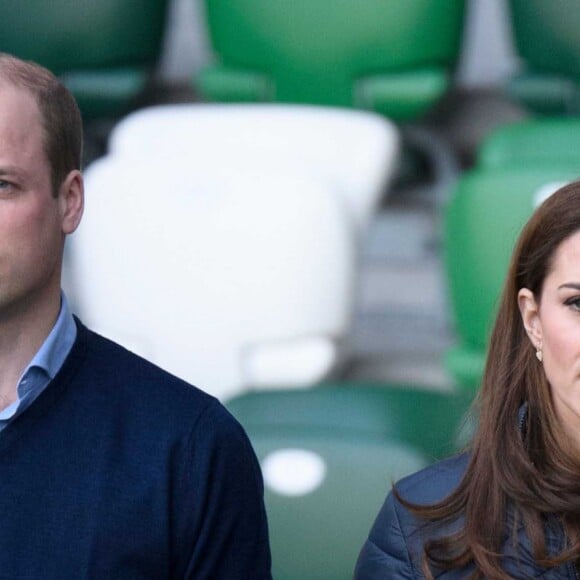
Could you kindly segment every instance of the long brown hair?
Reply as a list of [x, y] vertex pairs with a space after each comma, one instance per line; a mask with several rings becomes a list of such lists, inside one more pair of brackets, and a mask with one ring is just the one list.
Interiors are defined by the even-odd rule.
[[[476, 571], [473, 577], [510, 578], [501, 568], [501, 553], [504, 542], [517, 540], [516, 524], [507, 527], [508, 508], [514, 515], [514, 521], [522, 523], [528, 536], [537, 565], [549, 568], [580, 557], [580, 458], [565, 435], [555, 413], [548, 384], [542, 366], [536, 359], [534, 349], [525, 332], [518, 306], [518, 293], [521, 288], [529, 288], [540, 303], [544, 281], [552, 266], [556, 250], [565, 239], [580, 230], [580, 182], [575, 182], [558, 190], [537, 209], [521, 233], [513, 254], [490, 341], [486, 366], [477, 403], [479, 418], [478, 429], [471, 446], [469, 464], [460, 485], [447, 497], [435, 505], [423, 506], [411, 504], [394, 491], [400, 501], [416, 515], [430, 522], [444, 522], [463, 517], [464, 524], [460, 530], [445, 537], [432, 539], [425, 544], [423, 571], [427, 578], [433, 578], [433, 569], [457, 569], [474, 562]], [[545, 517], [556, 517], [566, 534], [566, 548], [557, 555], [548, 555], [545, 538]], [[519, 424], [518, 417], [523, 404], [528, 406], [524, 425]]]

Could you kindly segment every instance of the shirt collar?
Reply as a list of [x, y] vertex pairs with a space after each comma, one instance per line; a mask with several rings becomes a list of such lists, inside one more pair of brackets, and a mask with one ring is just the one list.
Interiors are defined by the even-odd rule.
[[20, 412], [36, 398], [54, 377], [60, 369], [71, 349], [76, 338], [77, 331], [75, 322], [65, 296], [61, 293], [61, 306], [57, 320], [53, 328], [29, 364], [24, 370], [17, 384], [17, 400], [0, 412], [0, 432], [10, 419]]
[[22, 375], [24, 377], [30, 368], [35, 368], [43, 369], [52, 380], [61, 367], [73, 344], [76, 338], [77, 329], [65, 295], [61, 293], [61, 305], [59, 315], [53, 328], [25, 370]]

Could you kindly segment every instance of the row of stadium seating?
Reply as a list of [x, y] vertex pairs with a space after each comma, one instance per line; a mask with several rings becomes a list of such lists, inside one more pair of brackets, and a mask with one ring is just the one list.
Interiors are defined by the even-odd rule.
[[[459, 55], [465, 8], [465, 0], [428, 0], [343, 2], [338, 5], [332, 0], [205, 0], [208, 31], [217, 62], [203, 70], [194, 83], [204, 99], [233, 102], [255, 102], [276, 101], [354, 107], [376, 111], [398, 121], [416, 119], [434, 104], [451, 85], [453, 69]], [[86, 118], [118, 115], [127, 112], [132, 102], [147, 86], [162, 51], [168, 4], [167, 0], [122, 1], [56, 0], [52, 2], [1, 0], [0, 50], [37, 61], [60, 74], [78, 99]], [[580, 48], [577, 32], [580, 21], [580, 7], [572, 0], [509, 0], [518, 53], [525, 64], [524, 71], [508, 83], [507, 92], [540, 113], [577, 113], [579, 108]]]

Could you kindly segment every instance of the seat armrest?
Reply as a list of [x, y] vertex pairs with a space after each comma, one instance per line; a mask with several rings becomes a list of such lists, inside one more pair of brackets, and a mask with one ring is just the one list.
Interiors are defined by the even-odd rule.
[[543, 114], [577, 114], [580, 107], [580, 102], [577, 85], [572, 79], [555, 75], [548, 75], [529, 72], [516, 76], [509, 81], [506, 87], [509, 96], [523, 103], [532, 109]]
[[264, 102], [273, 100], [275, 91], [273, 82], [265, 75], [241, 69], [235, 69], [219, 65], [215, 65], [206, 68], [201, 71], [194, 82], [196, 88], [204, 98], [211, 101], [228, 102]]
[[432, 68], [418, 71], [377, 75], [361, 78], [355, 85], [355, 104], [359, 107], [377, 112], [398, 121], [404, 121], [412, 119], [424, 113], [441, 98], [447, 89], [450, 81], [448, 73], [442, 69]]
[[339, 355], [339, 351], [336, 340], [321, 336], [313, 336], [292, 340], [288, 340], [275, 343], [255, 345], [244, 349], [242, 365], [243, 365], [244, 382], [254, 388], [300, 386], [308, 387], [326, 378], [331, 370], [335, 368]]

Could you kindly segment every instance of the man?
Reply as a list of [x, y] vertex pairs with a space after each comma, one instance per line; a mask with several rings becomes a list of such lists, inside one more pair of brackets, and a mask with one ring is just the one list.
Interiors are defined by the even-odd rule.
[[91, 332], [71, 316], [65, 297], [61, 295], [60, 282], [65, 237], [77, 228], [83, 211], [83, 181], [80, 169], [82, 129], [78, 108], [71, 94], [46, 69], [0, 53], [0, 578], [15, 579], [246, 579], [270, 578], [270, 560], [260, 470], [244, 431], [216, 400], [109, 341]]

